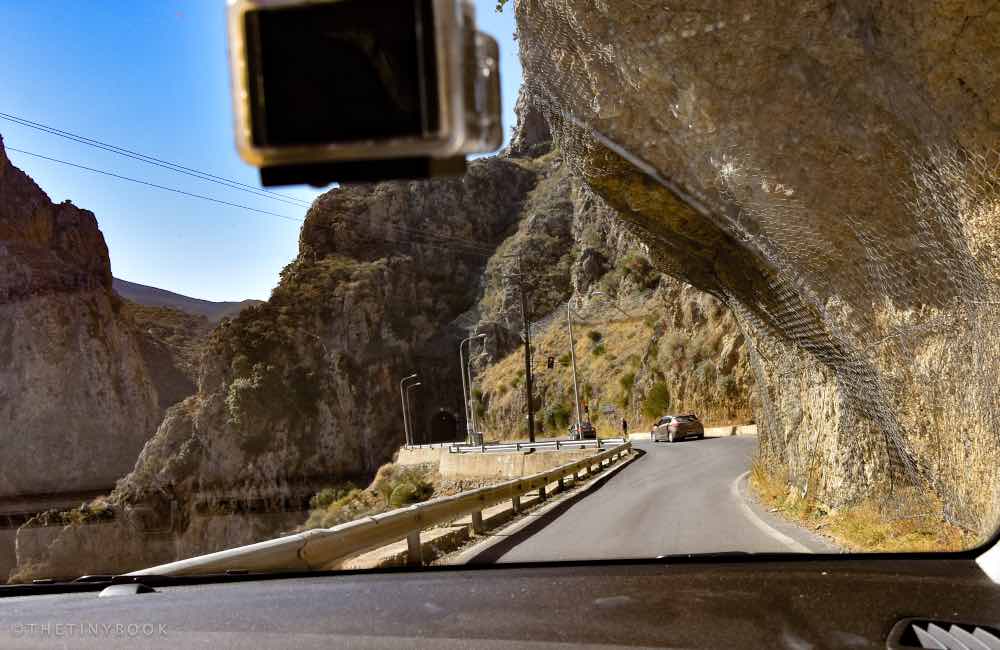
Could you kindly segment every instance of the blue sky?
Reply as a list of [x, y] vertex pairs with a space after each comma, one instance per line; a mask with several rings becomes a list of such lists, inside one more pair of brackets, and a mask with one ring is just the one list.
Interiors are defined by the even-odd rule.
[[[224, 24], [224, 2], [203, 0], [121, 1], [91, 2], [6, 0], [0, 4], [0, 41], [4, 47], [0, 87], [0, 111], [257, 187], [257, 171], [239, 160], [233, 145]], [[95, 213], [110, 250], [113, 273], [118, 277], [210, 300], [267, 299], [281, 268], [296, 256], [299, 223], [145, 187], [11, 151], [9, 158], [34, 179], [56, 203], [66, 199]], [[214, 198], [301, 218], [305, 210], [191, 178], [0, 119], [0, 129], [5, 145]], [[497, 15], [494, 0], [476, 0], [479, 28], [497, 38], [501, 48], [505, 130], [509, 136], [521, 71], [516, 51], [512, 6]], [[312, 188], [302, 187], [279, 190], [310, 201], [318, 193]]]

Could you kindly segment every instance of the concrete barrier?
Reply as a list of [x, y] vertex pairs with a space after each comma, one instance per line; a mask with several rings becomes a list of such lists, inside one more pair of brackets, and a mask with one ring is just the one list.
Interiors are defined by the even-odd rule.
[[570, 462], [584, 459], [594, 455], [595, 449], [581, 450], [539, 451], [532, 453], [521, 452], [477, 454], [450, 454], [446, 451], [440, 458], [439, 471], [443, 478], [451, 480], [476, 479], [494, 479], [501, 480], [518, 478], [550, 470]]
[[398, 450], [394, 459], [395, 463], [401, 465], [414, 465], [431, 463], [436, 464], [440, 464], [442, 458], [448, 456], [449, 452], [448, 448], [407, 448], [405, 447]]
[[707, 427], [705, 430], [706, 437], [750, 436], [757, 435], [757, 427], [754, 423], [750, 425], [732, 425], [721, 427]]
[[[751, 436], [757, 435], [757, 424], [751, 424], [749, 425], [734, 425], [710, 427], [705, 428], [705, 437]], [[642, 431], [629, 434], [629, 441], [651, 441], [651, 433], [648, 431]]]
[[467, 480], [486, 479], [507, 480], [547, 471], [564, 464], [589, 457], [597, 451], [593, 448], [585, 449], [539, 450], [529, 453], [524, 452], [464, 454], [450, 453], [448, 448], [400, 448], [396, 454], [395, 463], [401, 465], [436, 464], [443, 478], [451, 480]]

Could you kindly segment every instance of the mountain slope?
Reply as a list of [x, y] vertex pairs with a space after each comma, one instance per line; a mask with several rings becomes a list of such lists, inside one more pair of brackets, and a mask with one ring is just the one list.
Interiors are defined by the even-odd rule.
[[210, 321], [215, 323], [226, 317], [233, 317], [245, 308], [263, 302], [258, 300], [246, 300], [238, 302], [223, 301], [217, 302], [194, 298], [162, 289], [131, 282], [118, 278], [113, 278], [112, 286], [119, 295], [132, 302], [142, 305], [153, 307], [167, 307], [180, 310], [192, 314], [204, 316]]

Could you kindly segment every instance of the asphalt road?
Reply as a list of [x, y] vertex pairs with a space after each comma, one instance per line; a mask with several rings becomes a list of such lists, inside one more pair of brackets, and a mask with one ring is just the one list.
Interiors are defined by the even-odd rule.
[[505, 562], [546, 561], [650, 557], [675, 554], [729, 552], [836, 552], [835, 548], [797, 526], [781, 520], [745, 498], [745, 478], [756, 443], [756, 437], [729, 437], [668, 443], [634, 443], [644, 454], [584, 497], [569, 501], [508, 538], [479, 560]]

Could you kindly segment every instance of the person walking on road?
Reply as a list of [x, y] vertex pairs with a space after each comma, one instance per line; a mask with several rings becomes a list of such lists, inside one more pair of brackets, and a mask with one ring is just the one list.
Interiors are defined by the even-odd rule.
[[627, 420], [623, 417], [621, 423], [622, 432], [623, 438], [627, 438], [628, 436], [628, 424]]

